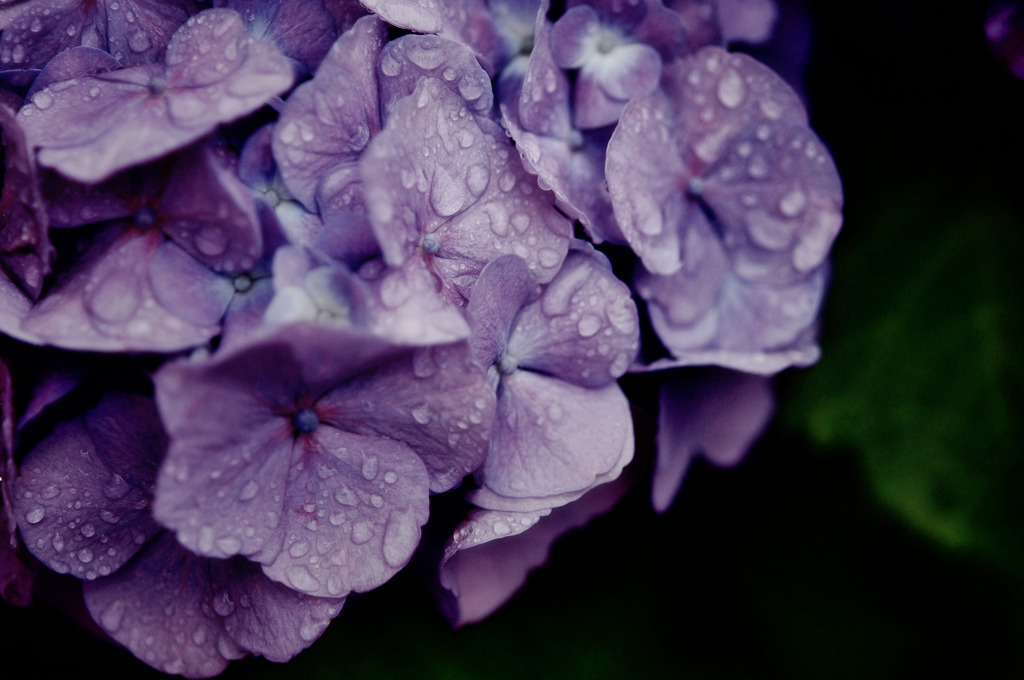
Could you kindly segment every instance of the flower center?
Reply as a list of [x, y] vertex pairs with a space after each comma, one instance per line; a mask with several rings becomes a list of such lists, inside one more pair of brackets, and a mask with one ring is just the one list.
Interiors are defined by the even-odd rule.
[[167, 90], [168, 84], [166, 79], [160, 76], [154, 76], [148, 84], [148, 88], [151, 93], [155, 95], [163, 94]]
[[504, 354], [500, 359], [497, 366], [499, 371], [502, 375], [509, 375], [515, 372], [518, 367], [518, 360], [514, 357], [508, 354]]
[[134, 221], [137, 226], [143, 228], [147, 228], [153, 225], [156, 219], [155, 212], [147, 206], [142, 206], [136, 210], [133, 216]]
[[244, 273], [235, 276], [232, 281], [232, 284], [235, 291], [241, 293], [248, 291], [251, 287], [253, 283], [251, 277]]
[[315, 411], [309, 408], [303, 408], [296, 412], [292, 419], [293, 425], [297, 432], [304, 434], [310, 434], [319, 426], [320, 422], [319, 418]]

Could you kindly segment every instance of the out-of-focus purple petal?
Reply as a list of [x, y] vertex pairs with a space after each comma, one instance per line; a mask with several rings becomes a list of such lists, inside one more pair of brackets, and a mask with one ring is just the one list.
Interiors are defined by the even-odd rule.
[[191, 325], [160, 305], [153, 294], [149, 278], [150, 265], [159, 247], [165, 240], [161, 232], [152, 230], [147, 232], [130, 231], [95, 253], [70, 275], [65, 282], [42, 299], [26, 317], [23, 326], [25, 331], [47, 342], [67, 348], [106, 351], [175, 351], [200, 344], [217, 335], [218, 325]]
[[271, 43], [283, 54], [301, 64], [302, 75], [314, 72], [338, 35], [335, 25], [322, 0], [226, 0], [222, 5], [238, 12], [242, 17], [249, 34]]
[[177, 316], [196, 326], [213, 326], [219, 324], [234, 292], [230, 279], [216, 274], [201, 264], [172, 242], [168, 241], [157, 248], [149, 270], [149, 280], [155, 298], [159, 304]]
[[690, 463], [700, 455], [714, 464], [725, 467], [737, 464], [764, 429], [772, 414], [774, 402], [769, 378], [709, 367], [709, 369], [666, 372], [661, 389], [657, 446], [658, 452], [652, 491], [652, 502], [656, 511], [663, 512], [668, 509], [677, 494]]
[[240, 181], [232, 168], [227, 165], [209, 145], [191, 148], [180, 155], [163, 189], [160, 204], [159, 226], [166, 234], [195, 259], [216, 271], [238, 274], [253, 267], [263, 254], [262, 232], [251, 193]]
[[53, 57], [40, 72], [26, 95], [26, 100], [30, 100], [35, 93], [55, 83], [83, 76], [119, 70], [124, 66], [106, 51], [93, 47], [78, 46], [60, 53]]
[[522, 585], [532, 569], [546, 562], [550, 548], [559, 537], [608, 511], [621, 498], [627, 487], [626, 479], [621, 479], [595, 488], [575, 502], [552, 510], [546, 509], [529, 512], [474, 510], [466, 521], [459, 526], [447, 546], [440, 567], [440, 582], [450, 595], [446, 600], [446, 614], [454, 626], [462, 626], [484, 619], [505, 603]]
[[110, 576], [85, 584], [83, 594], [88, 611], [106, 633], [126, 647], [137, 657], [158, 670], [191, 678], [211, 677], [223, 671], [229, 661], [243, 657], [246, 653], [230, 637], [210, 604], [213, 599], [206, 573], [207, 562], [190, 554], [176, 542], [170, 533], [162, 533], [141, 550], [136, 559]]

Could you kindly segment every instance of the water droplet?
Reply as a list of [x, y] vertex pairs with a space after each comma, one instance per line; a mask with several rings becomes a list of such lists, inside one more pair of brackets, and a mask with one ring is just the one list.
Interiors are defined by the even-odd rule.
[[576, 326], [581, 337], [590, 337], [596, 334], [603, 324], [600, 319], [596, 315], [588, 314], [582, 317]]
[[419, 540], [419, 529], [413, 518], [406, 513], [400, 512], [393, 512], [389, 518], [385, 530], [383, 542], [383, 552], [386, 563], [393, 568], [397, 568], [403, 566], [412, 553]]
[[285, 577], [289, 584], [297, 590], [304, 592], [311, 592], [315, 591], [319, 588], [319, 584], [306, 567], [301, 565], [297, 565], [291, 567], [286, 570]]
[[122, 600], [117, 600], [106, 607], [100, 614], [100, 623], [108, 632], [113, 633], [117, 632], [121, 627], [127, 608], [125, 604]]
[[131, 488], [127, 482], [118, 474], [114, 473], [113, 477], [107, 482], [103, 488], [103, 495], [107, 498], [113, 500], [117, 500], [122, 498], [128, 494]]
[[41, 506], [35, 506], [27, 512], [25, 517], [27, 522], [30, 524], [37, 524], [45, 517], [45, 509]]
[[370, 497], [370, 502], [373, 507], [379, 509], [384, 506], [384, 498], [377, 494], [372, 494]]
[[416, 422], [423, 425], [427, 424], [430, 420], [430, 409], [427, 404], [423, 404], [412, 409], [411, 414]]
[[87, 538], [91, 538], [95, 535], [96, 531], [94, 526], [88, 523], [81, 525], [80, 531], [83, 536]]
[[221, 255], [226, 252], [229, 244], [229, 240], [226, 232], [222, 229], [215, 227], [209, 227], [200, 231], [195, 237], [194, 244], [197, 249], [202, 255], [210, 257]]
[[372, 523], [368, 521], [362, 521], [355, 524], [352, 529], [351, 539], [354, 544], [361, 545], [371, 540], [374, 535], [374, 529]]
[[802, 213], [807, 204], [807, 198], [804, 192], [798, 187], [794, 187], [781, 198], [779, 202], [779, 209], [786, 217], [795, 217]]
[[239, 495], [239, 500], [244, 501], [250, 500], [255, 497], [259, 489], [258, 483], [254, 480], [251, 480], [245, 484]]
[[83, 548], [77, 552], [77, 556], [78, 560], [84, 564], [90, 563], [93, 559], [93, 555], [92, 551], [88, 548]]
[[241, 548], [241, 540], [234, 536], [227, 536], [217, 540], [217, 548], [223, 553], [229, 555], [237, 554]]
[[468, 201], [468, 188], [462, 180], [454, 177], [442, 166], [438, 166], [435, 170], [431, 187], [429, 199], [431, 205], [438, 214], [443, 217], [450, 217], [461, 211]]
[[742, 79], [735, 70], [730, 69], [718, 82], [717, 95], [720, 102], [727, 108], [734, 108], [740, 104], [744, 98], [746, 89]]
[[375, 456], [368, 456], [363, 462], [361, 471], [363, 476], [367, 481], [371, 481], [375, 479], [378, 473], [379, 465], [378, 458]]
[[310, 550], [310, 544], [306, 541], [300, 540], [291, 544], [289, 548], [289, 555], [294, 558], [304, 557]]
[[149, 37], [144, 31], [141, 31], [136, 33], [129, 39], [128, 46], [134, 53], [142, 53], [151, 48], [151, 43]]
[[384, 481], [389, 484], [392, 484], [396, 482], [398, 478], [397, 473], [391, 470], [390, 470], [385, 473], [384, 477]]
[[493, 529], [494, 534], [500, 537], [510, 534], [512, 530], [510, 526], [506, 523], [502, 521], [499, 521], [494, 524]]
[[32, 102], [38, 109], [43, 110], [48, 109], [53, 103], [53, 98], [47, 91], [43, 90], [34, 94], [32, 98]]

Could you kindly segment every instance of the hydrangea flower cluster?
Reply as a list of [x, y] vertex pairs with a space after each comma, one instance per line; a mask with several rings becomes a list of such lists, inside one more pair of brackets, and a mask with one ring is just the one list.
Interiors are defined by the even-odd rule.
[[[839, 176], [794, 90], [770, 68], [726, 46], [768, 38], [777, 10], [769, 0], [568, 0], [198, 0], [14, 0], [0, 9], [0, 129], [4, 149], [0, 226], [0, 294], [3, 520], [0, 581], [6, 600], [25, 604], [39, 567], [81, 580], [85, 606], [104, 632], [154, 668], [188, 677], [210, 677], [246, 653], [284, 662], [315, 641], [350, 595], [378, 588], [411, 561], [436, 494], [460, 494], [468, 507], [436, 565], [452, 623], [479, 621], [510, 597], [560, 533], [611, 507], [624, 491], [623, 471], [635, 455], [633, 408], [657, 408], [658, 426], [653, 501], [659, 511], [669, 506], [696, 455], [726, 466], [739, 460], [771, 415], [770, 375], [817, 360], [816, 325], [843, 203]], [[633, 407], [619, 379], [644, 372], [661, 395]]]

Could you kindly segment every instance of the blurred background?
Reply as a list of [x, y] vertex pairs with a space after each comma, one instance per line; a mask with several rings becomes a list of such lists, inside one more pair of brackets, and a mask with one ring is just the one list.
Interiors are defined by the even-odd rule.
[[[651, 512], [645, 483], [634, 489], [616, 510], [556, 543], [549, 561], [507, 606], [485, 622], [452, 632], [420, 573], [409, 568], [376, 592], [352, 598], [321, 640], [286, 666], [251, 658], [231, 665], [223, 678], [785, 678], [914, 678], [936, 673], [974, 678], [1024, 678], [1024, 458], [1018, 409], [1024, 402], [1024, 316], [1024, 80], [1015, 78], [985, 43], [985, 0], [947, 2], [841, 3], [814, 0], [803, 4], [813, 35], [804, 86], [814, 128], [831, 149], [844, 181], [847, 220], [834, 249], [834, 277], [823, 320], [823, 359], [808, 371], [789, 371], [777, 380], [779, 407], [774, 424], [742, 464], [729, 471], [694, 465], [673, 508], [662, 516]], [[15, 662], [54, 676], [95, 671], [116, 677], [158, 677], [126, 652], [104, 645], [43, 603], [31, 611], [0, 605], [0, 641], [11, 678]]]

